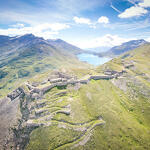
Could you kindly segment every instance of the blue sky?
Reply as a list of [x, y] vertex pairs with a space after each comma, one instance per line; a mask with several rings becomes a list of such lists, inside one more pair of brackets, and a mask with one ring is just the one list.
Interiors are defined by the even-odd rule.
[[104, 47], [109, 47], [114, 46], [133, 39], [139, 39], [143, 38], [150, 41], [150, 0], [0, 0], [0, 34], [12, 36], [21, 35], [29, 33], [33, 33], [34, 35], [44, 37], [45, 39], [52, 38], [60, 38], [77, 46], [81, 48]]

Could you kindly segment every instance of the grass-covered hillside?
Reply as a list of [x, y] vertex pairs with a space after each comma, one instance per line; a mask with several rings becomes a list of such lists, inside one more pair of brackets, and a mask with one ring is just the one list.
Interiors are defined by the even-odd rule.
[[[20, 37], [14, 37], [0, 36], [0, 97], [2, 97], [6, 95], [15, 88], [17, 87], [25, 81], [33, 76], [44, 72], [50, 70], [58, 69], [64, 67], [64, 68], [75, 67], [84, 67], [89, 66], [84, 63], [81, 62], [75, 57], [74, 52], [75, 51], [76, 53], [81, 51], [80, 49], [76, 47], [69, 44], [68, 48], [66, 41], [64, 46], [60, 43], [55, 42], [55, 46], [53, 43], [49, 43], [49, 41], [43, 39], [43, 38], [36, 37], [32, 34], [28, 34]], [[71, 50], [69, 49], [72, 48]]]
[[[28, 102], [26, 106], [21, 104], [21, 111], [24, 117], [19, 127], [14, 130], [18, 137], [15, 144], [19, 147], [29, 150], [50, 150], [57, 149], [66, 150], [66, 149], [83, 150], [146, 150], [150, 149], [150, 69], [150, 45], [148, 44], [123, 55], [93, 70], [75, 69], [71, 69], [62, 73], [55, 72], [41, 76], [40, 79], [49, 79], [44, 84], [38, 83], [35, 88], [28, 86], [25, 90], [27, 95], [31, 94], [31, 100], [28, 96], [24, 97], [23, 102]], [[28, 84], [32, 85], [39, 77], [34, 77]], [[97, 80], [93, 77], [101, 76], [103, 78]], [[42, 96], [40, 95], [40, 91], [44, 91]], [[81, 80], [91, 79], [85, 82]], [[111, 78], [108, 79], [104, 79], [106, 76]], [[80, 82], [75, 83], [76, 80], [80, 80]], [[62, 78], [60, 84], [60, 74]], [[66, 78], [68, 82], [66, 85]]]

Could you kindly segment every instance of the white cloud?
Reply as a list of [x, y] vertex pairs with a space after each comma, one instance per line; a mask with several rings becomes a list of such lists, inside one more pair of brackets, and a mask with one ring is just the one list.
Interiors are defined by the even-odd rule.
[[[6, 23], [10, 24], [16, 22], [22, 22], [28, 24], [33, 24], [31, 25], [39, 24], [45, 22], [51, 23], [56, 22], [65, 22], [72, 19], [72, 16], [76, 15], [74, 14], [79, 15], [81, 11], [82, 12], [87, 10], [89, 11], [94, 9], [98, 7], [96, 6], [103, 6], [107, 3], [109, 3], [105, 0], [90, 0], [92, 1], [86, 0], [39, 0], [35, 0], [35, 4], [31, 4], [30, 1], [22, 0], [5, 0], [5, 2], [3, 3], [0, 3], [0, 24], [6, 24]], [[0, 2], [3, 1], [1, 0], [0, 0]]]
[[105, 35], [101, 37], [97, 37], [97, 38], [86, 41], [79, 40], [75, 42], [72, 42], [72, 44], [76, 45], [81, 48], [84, 49], [89, 48], [104, 47], [111, 47], [122, 44], [123, 43], [134, 39], [128, 38], [119, 37], [118, 35], [105, 34], [107, 35]]
[[145, 0], [137, 5], [139, 5], [139, 6], [143, 7], [147, 8], [145, 7], [150, 7], [150, 0]]
[[129, 18], [137, 16], [141, 16], [149, 12], [145, 9], [141, 7], [137, 6], [133, 6], [127, 9], [122, 13], [118, 15], [120, 18]]
[[107, 24], [109, 23], [109, 18], [106, 17], [106, 16], [102, 16], [98, 19], [98, 23], [102, 23]]
[[149, 42], [150, 42], [150, 37], [148, 38], [144, 39]]
[[24, 24], [18, 23], [14, 25], [10, 25], [10, 27], [19, 28], [21, 28], [25, 26]]
[[92, 24], [90, 19], [86, 18], [81, 18], [80, 16], [80, 18], [75, 16], [73, 19], [75, 22], [75, 23], [80, 24], [88, 24], [88, 25]]
[[148, 12], [148, 10], [146, 8], [150, 7], [150, 0], [143, 0], [142, 2], [138, 0], [135, 2], [139, 2], [138, 3], [137, 5], [134, 1], [131, 0], [127, 0], [131, 3], [135, 5], [131, 7], [126, 9], [124, 12], [119, 14], [118, 16], [121, 18], [129, 18], [137, 16], [141, 16], [147, 14]]
[[[135, 34], [136, 33], [138, 32], [136, 32], [133, 30], [136, 30], [140, 29], [149, 28], [150, 26], [150, 20], [148, 19], [146, 19], [144, 20], [137, 21], [137, 20], [130, 22], [126, 21], [128, 22], [124, 22], [122, 23], [118, 22], [111, 24], [107, 24], [109, 25], [105, 26], [112, 30], [118, 29], [118, 31], [126, 31], [124, 32], [128, 31], [127, 32], [129, 31], [134, 31], [134, 32], [131, 32]], [[140, 32], [139, 33], [140, 34], [142, 35]]]
[[58, 31], [63, 30], [69, 28], [70, 28], [70, 26], [66, 24], [60, 23], [52, 23], [54, 24], [47, 23], [43, 23], [45, 24], [41, 24], [34, 27], [36, 29], [38, 30], [36, 31], [40, 30], [44, 30], [51, 29], [53, 31]]
[[0, 29], [0, 35], [7, 35], [11, 36], [22, 35], [30, 33], [32, 33], [37, 36], [44, 37], [45, 39], [52, 38], [53, 38], [53, 35], [55, 35], [59, 33], [59, 31], [63, 30], [70, 27], [70, 26], [66, 24], [57, 23], [51, 24], [47, 23], [43, 23], [45, 24], [41, 24], [36, 26], [31, 26], [27, 27], [23, 26], [22, 27], [18, 26], [18, 23], [15, 28], [15, 26], [7, 29]]

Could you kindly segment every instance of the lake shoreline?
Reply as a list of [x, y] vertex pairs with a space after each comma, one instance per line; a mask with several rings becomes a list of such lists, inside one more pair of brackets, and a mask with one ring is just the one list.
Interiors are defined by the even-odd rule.
[[77, 58], [81, 61], [86, 62], [92, 65], [96, 66], [101, 65], [111, 60], [113, 58], [107, 57], [100, 57], [96, 55], [92, 54], [85, 53], [81, 53], [77, 55]]

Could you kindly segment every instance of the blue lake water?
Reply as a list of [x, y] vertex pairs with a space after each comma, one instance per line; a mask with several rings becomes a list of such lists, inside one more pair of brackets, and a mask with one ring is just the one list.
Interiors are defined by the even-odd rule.
[[82, 53], [78, 55], [77, 56], [80, 61], [84, 61], [95, 66], [101, 65], [109, 61], [110, 59], [111, 61], [111, 58], [105, 57], [99, 57], [95, 55], [92, 54]]

